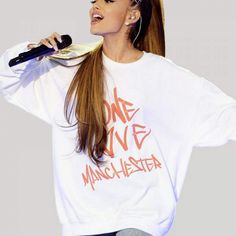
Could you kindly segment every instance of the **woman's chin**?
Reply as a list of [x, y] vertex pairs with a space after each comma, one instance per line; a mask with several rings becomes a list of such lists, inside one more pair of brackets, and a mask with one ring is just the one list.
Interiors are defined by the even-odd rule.
[[97, 35], [102, 36], [102, 33], [93, 29], [90, 28], [90, 33], [94, 35]]

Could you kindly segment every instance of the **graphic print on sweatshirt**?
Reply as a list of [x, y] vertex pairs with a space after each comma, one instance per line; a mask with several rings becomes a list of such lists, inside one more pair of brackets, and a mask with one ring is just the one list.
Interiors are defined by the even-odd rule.
[[118, 181], [122, 179], [135, 178], [138, 176], [140, 178], [148, 178], [155, 186], [158, 176], [170, 179], [157, 141], [153, 136], [151, 128], [145, 124], [143, 114], [141, 107], [135, 105], [136, 98], [130, 99], [120, 96], [117, 87], [112, 88], [112, 98], [109, 102], [108, 99], [104, 100], [105, 110], [106, 110], [108, 133], [108, 141], [104, 156], [107, 162], [105, 166], [99, 167], [91, 162], [89, 158], [84, 154], [72, 156], [71, 154], [75, 148], [70, 140], [75, 140], [76, 128], [73, 133], [68, 132], [69, 138], [60, 142], [64, 144], [64, 153], [58, 153], [57, 155], [63, 156], [61, 160], [75, 159], [73, 161], [76, 159], [80, 159], [80, 166], [81, 170], [80, 177], [81, 184], [86, 188], [90, 188], [94, 191], [96, 191], [96, 185], [102, 182]]
[[[83, 222], [87, 223], [91, 222], [91, 215], [100, 219], [106, 221], [108, 216], [118, 217], [118, 215], [142, 215], [142, 217], [150, 217], [150, 222], [167, 219], [175, 208], [176, 199], [173, 185], [167, 168], [156, 138], [152, 133], [152, 129], [145, 122], [145, 115], [142, 109], [145, 99], [139, 95], [135, 89], [129, 89], [128, 96], [122, 96], [122, 88], [113, 87], [104, 101], [106, 108], [108, 132], [108, 142], [104, 157], [108, 164], [99, 167], [92, 162], [86, 154], [74, 152], [77, 130], [75, 126], [71, 130], [54, 126], [53, 129], [53, 147], [55, 167], [55, 179], [57, 182], [57, 189], [60, 193], [59, 201], [67, 207], [67, 213], [71, 222], [76, 222], [83, 218]], [[62, 117], [57, 114], [57, 122]], [[73, 125], [76, 120], [72, 120]]]
[[144, 174], [155, 171], [162, 171], [163, 167], [159, 154], [158, 154], [153, 147], [157, 145], [152, 141], [151, 129], [139, 119], [140, 107], [135, 106], [134, 102], [120, 96], [116, 87], [115, 87], [112, 94], [114, 101], [109, 102], [105, 99], [104, 103], [107, 117], [106, 124], [108, 127], [108, 142], [105, 151], [106, 160], [111, 162], [104, 167], [106, 168], [96, 166], [87, 164], [82, 176], [84, 186], [90, 186], [94, 191], [96, 187], [96, 182], [115, 179], [128, 178], [133, 175], [135, 176], [137, 172]]

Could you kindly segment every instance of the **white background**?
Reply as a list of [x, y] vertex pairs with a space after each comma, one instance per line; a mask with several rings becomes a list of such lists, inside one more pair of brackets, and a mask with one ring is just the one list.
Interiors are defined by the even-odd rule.
[[[0, 97], [0, 186], [0, 235], [9, 236], [61, 236], [61, 229], [56, 213], [53, 189], [52, 167], [51, 128], [47, 124], [12, 105], [8, 104]], [[166, 56], [178, 64], [211, 81], [232, 97], [236, 98], [236, 31], [235, 22], [236, 2], [232, 0], [221, 1], [217, 0], [186, 0], [178, 1], [164, 0], [166, 25]], [[236, 142], [229, 142], [221, 147], [207, 148], [195, 148], [191, 158], [188, 171], [177, 208], [176, 218], [168, 236], [221, 236], [236, 235], [235, 221], [236, 203], [236, 170]], [[88, 32], [90, 27], [88, 11], [90, 6], [89, 1], [76, 0], [78, 1], [46, 1], [23, 0], [19, 1], [2, 1], [0, 19], [1, 36], [0, 53], [12, 46], [21, 42], [28, 41], [39, 42], [41, 38], [45, 38], [55, 31], [61, 34], [70, 34], [74, 42], [83, 43], [97, 41], [101, 37], [92, 35]]]

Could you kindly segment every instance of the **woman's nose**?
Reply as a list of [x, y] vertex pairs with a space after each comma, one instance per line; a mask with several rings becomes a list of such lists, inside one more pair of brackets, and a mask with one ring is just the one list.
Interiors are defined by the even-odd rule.
[[98, 2], [94, 3], [93, 8], [95, 9], [99, 9], [99, 7], [97, 3]]
[[93, 4], [93, 8], [97, 8], [96, 9], [100, 7], [100, 3], [99, 0], [96, 0]]

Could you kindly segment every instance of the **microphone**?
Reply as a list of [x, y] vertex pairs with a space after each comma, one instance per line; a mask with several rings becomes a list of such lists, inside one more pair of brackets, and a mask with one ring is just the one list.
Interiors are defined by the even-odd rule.
[[[8, 64], [11, 67], [24, 62], [32, 59], [55, 51], [54, 48], [49, 48], [45, 45], [41, 45], [39, 46], [30, 50], [26, 52], [21, 53], [16, 57], [10, 60]], [[60, 43], [55, 37], [55, 40], [57, 44], [58, 49], [62, 49], [72, 44], [72, 40], [70, 36], [68, 35], [61, 35], [62, 42]]]

